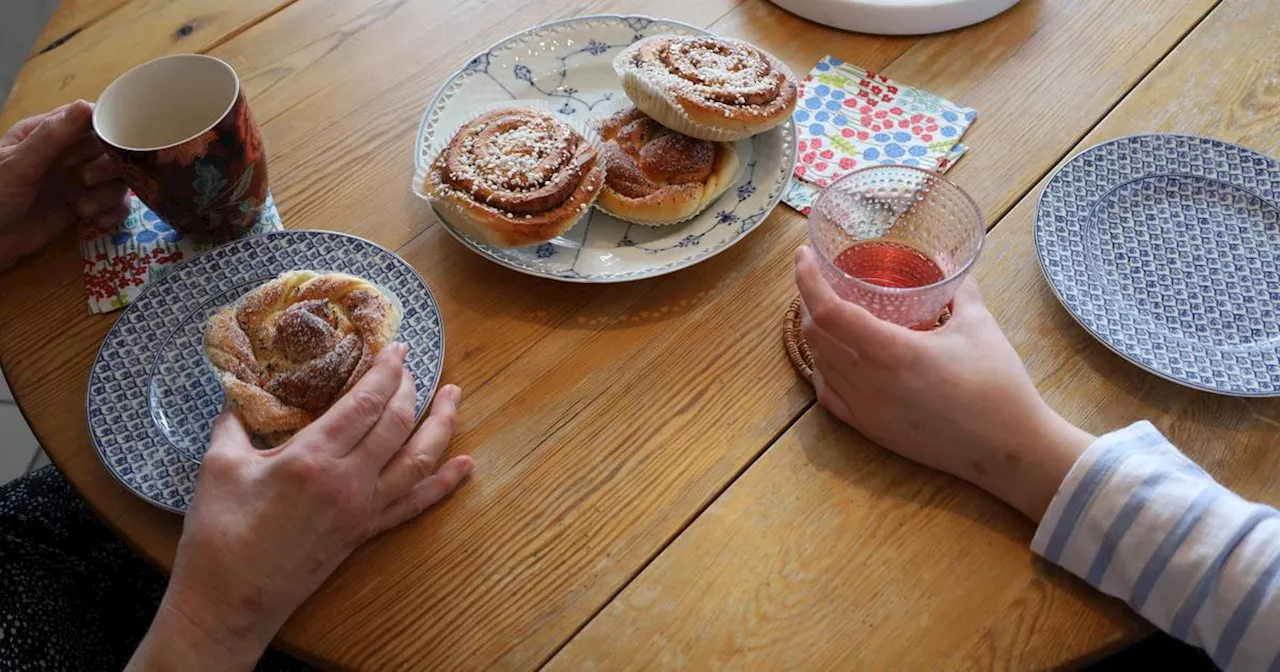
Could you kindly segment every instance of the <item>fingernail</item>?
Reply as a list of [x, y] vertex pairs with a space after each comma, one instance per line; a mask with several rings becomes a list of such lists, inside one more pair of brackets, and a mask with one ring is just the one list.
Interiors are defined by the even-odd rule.
[[402, 360], [404, 359], [407, 353], [408, 348], [407, 344], [401, 342], [396, 344], [397, 347], [396, 352], [398, 357]]
[[447, 392], [451, 397], [454, 402], [460, 401], [462, 395], [462, 391], [460, 387], [454, 384], [450, 384], [445, 387]]

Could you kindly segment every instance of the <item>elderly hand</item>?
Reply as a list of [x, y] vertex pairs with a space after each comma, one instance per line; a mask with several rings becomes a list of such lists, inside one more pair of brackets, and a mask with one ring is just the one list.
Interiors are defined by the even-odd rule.
[[0, 138], [0, 269], [7, 268], [22, 257], [38, 250], [69, 225], [80, 220], [90, 220], [101, 227], [114, 225], [129, 214], [127, 190], [90, 129], [93, 106], [85, 101], [76, 101], [44, 114], [19, 121]]
[[438, 391], [431, 413], [417, 432], [413, 432], [415, 403], [413, 378], [403, 367], [405, 346], [395, 343], [382, 352], [364, 378], [330, 410], [283, 445], [270, 450], [256, 451], [239, 421], [231, 413], [220, 417], [201, 467], [195, 498], [186, 518], [169, 586], [152, 628], [130, 664], [130, 669], [250, 669], [285, 620], [360, 545], [378, 533], [410, 520], [451, 493], [472, 470], [472, 459], [458, 456], [436, 468], [454, 430], [459, 389], [450, 385]]
[[815, 360], [814, 384], [820, 404], [873, 441], [912, 460], [973, 482], [1038, 521], [1067, 473], [1094, 438], [1050, 410], [1033, 385], [1019, 357], [983, 303], [975, 281], [968, 279], [955, 294], [950, 322], [934, 331], [916, 331], [877, 319], [860, 306], [841, 300], [821, 275], [817, 253], [804, 246], [796, 254], [796, 278], [804, 303], [803, 328]]

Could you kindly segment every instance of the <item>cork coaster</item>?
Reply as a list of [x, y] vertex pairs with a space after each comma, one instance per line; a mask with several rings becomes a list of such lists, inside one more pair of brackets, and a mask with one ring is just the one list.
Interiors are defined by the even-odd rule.
[[[784, 316], [783, 325], [783, 331], [784, 343], [791, 362], [798, 372], [807, 380], [812, 380], [814, 365], [812, 353], [802, 331], [801, 314], [800, 310], [801, 299], [798, 295], [790, 304]], [[945, 325], [951, 317], [949, 305], [939, 317], [937, 324], [933, 328], [935, 329]]]
[[811, 351], [802, 331], [800, 305], [801, 307], [801, 299], [798, 295], [791, 303], [784, 316], [783, 329], [784, 343], [791, 361], [799, 373], [807, 380], [811, 380], [813, 371], [813, 360]]

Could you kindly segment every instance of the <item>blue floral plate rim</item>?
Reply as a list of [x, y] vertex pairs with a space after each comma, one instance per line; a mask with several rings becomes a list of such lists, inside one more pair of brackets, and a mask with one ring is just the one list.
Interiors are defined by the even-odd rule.
[[[641, 20], [651, 23], [658, 22], [678, 25], [690, 30], [705, 34], [712, 34], [705, 29], [676, 19], [667, 19], [640, 14], [621, 14], [603, 13], [574, 17], [547, 22], [514, 32], [495, 42], [487, 48], [477, 52], [462, 65], [450, 74], [439, 87], [425, 109], [415, 135], [415, 139], [423, 137], [429, 122], [431, 115], [446, 92], [459, 77], [470, 70], [470, 66], [496, 49], [514, 41], [533, 31], [554, 28], [558, 26], [594, 20]], [[415, 168], [424, 167], [420, 148], [415, 144], [413, 156]]]
[[[1148, 139], [1181, 140], [1212, 145], [1216, 148], [1237, 152], [1260, 159], [1280, 172], [1280, 159], [1226, 140], [1191, 133], [1171, 132], [1136, 133], [1113, 137], [1090, 146], [1056, 167], [1050, 174], [1038, 197], [1033, 224], [1032, 238], [1041, 275], [1059, 303], [1076, 323], [1106, 348], [1126, 361], [1149, 373], [1169, 382], [1201, 392], [1237, 398], [1280, 398], [1280, 377], [1271, 379], [1269, 388], [1259, 392], [1206, 384], [1162, 370], [1142, 360], [1125, 349], [1126, 344], [1118, 342], [1095, 327], [1088, 315], [1084, 315], [1071, 299], [1067, 296], [1048, 266], [1044, 225], [1046, 199], [1051, 198], [1052, 187], [1060, 180], [1063, 172], [1086, 156], [1125, 144]], [[1190, 174], [1180, 176], [1216, 181], [1253, 196], [1280, 211], [1280, 203], [1246, 186]], [[1090, 208], [1096, 208], [1106, 195], [1146, 177], [1140, 176], [1117, 181], [1109, 191], [1097, 197]], [[1273, 348], [1280, 356], [1280, 347]]]

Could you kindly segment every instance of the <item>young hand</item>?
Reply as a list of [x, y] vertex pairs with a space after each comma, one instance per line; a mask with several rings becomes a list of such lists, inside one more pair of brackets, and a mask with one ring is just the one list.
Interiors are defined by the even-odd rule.
[[813, 380], [821, 405], [873, 441], [916, 462], [969, 480], [1039, 521], [1066, 474], [1094, 439], [1051, 410], [1035, 389], [1019, 357], [983, 303], [975, 281], [968, 279], [954, 297], [951, 320], [935, 331], [916, 331], [877, 319], [860, 306], [841, 300], [821, 275], [817, 254], [806, 246], [797, 251], [797, 281], [803, 300], [803, 329], [816, 363]]
[[472, 469], [473, 461], [463, 455], [436, 466], [453, 433], [460, 390], [451, 384], [438, 391], [430, 415], [414, 433], [415, 394], [412, 376], [403, 368], [404, 345], [394, 344], [382, 352], [364, 378], [330, 410], [283, 445], [269, 451], [256, 451], [240, 422], [231, 413], [220, 417], [201, 467], [196, 494], [186, 518], [169, 586], [153, 626], [130, 666], [136, 669], [249, 669], [290, 614], [311, 595], [357, 546], [379, 533], [411, 519], [450, 494]]
[[38, 250], [69, 225], [80, 220], [93, 220], [99, 227], [113, 226], [129, 214], [127, 190], [90, 129], [93, 106], [85, 101], [78, 101], [18, 122], [0, 137], [0, 269], [6, 268], [22, 257]]

